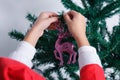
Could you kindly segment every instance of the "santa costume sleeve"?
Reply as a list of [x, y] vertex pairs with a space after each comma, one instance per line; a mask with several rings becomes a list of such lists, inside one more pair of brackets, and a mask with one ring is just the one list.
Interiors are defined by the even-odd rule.
[[[30, 69], [32, 67], [32, 63], [31, 61], [36, 51], [34, 47], [28, 43], [24, 41], [22, 41], [19, 45], [17, 49], [17, 50], [10, 54], [9, 58], [10, 58], [12, 59], [4, 58], [0, 58], [0, 80], [45, 80], [45, 78], [37, 73]], [[90, 46], [84, 46], [80, 48], [79, 47], [78, 53], [79, 51], [79, 57], [78, 61], [79, 59], [80, 73], [80, 80], [105, 80], [104, 73], [100, 60], [97, 54], [96, 53], [96, 49]]]
[[95, 48], [91, 46], [84, 46], [80, 48], [79, 47], [78, 53], [79, 51], [79, 56], [78, 60], [80, 69], [80, 80], [105, 80], [104, 71], [102, 67], [101, 62], [98, 56]]
[[0, 80], [46, 80], [43, 76], [37, 73], [31, 69], [32, 65], [32, 62], [31, 61], [36, 51], [34, 47], [28, 43], [24, 41], [22, 41], [18, 46], [18, 48], [14, 52], [10, 54], [9, 58], [6, 58], [0, 57]]

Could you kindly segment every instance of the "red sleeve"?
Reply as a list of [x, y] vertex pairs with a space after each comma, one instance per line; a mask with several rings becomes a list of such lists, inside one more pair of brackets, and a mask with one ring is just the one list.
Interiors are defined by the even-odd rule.
[[80, 80], [105, 80], [104, 71], [99, 65], [95, 64], [89, 64], [91, 65], [87, 65], [82, 68], [80, 72]]
[[46, 79], [42, 76], [38, 74], [25, 65], [19, 62], [6, 58], [0, 58], [0, 80], [44, 80]]

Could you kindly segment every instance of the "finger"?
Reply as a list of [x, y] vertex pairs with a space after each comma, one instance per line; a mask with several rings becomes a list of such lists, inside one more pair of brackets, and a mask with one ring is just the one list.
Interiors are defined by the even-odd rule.
[[71, 19], [69, 15], [67, 14], [69, 13], [65, 13], [64, 16], [64, 18], [67, 23], [71, 21]]
[[50, 17], [56, 17], [58, 15], [56, 13], [52, 12], [47, 12], [46, 14]]
[[78, 14], [80, 16], [84, 16], [82, 14], [73, 10], [69, 11], [68, 13], [71, 17], [72, 19], [76, 17], [78, 17]]
[[79, 13], [75, 11], [72, 10], [67, 13], [70, 19], [73, 20]]
[[58, 15], [54, 12], [42, 12], [41, 15], [42, 17], [47, 18], [55, 16], [56, 16]]
[[75, 15], [80, 13], [73, 10], [72, 10], [68, 12], [70, 13], [69, 14]]
[[57, 21], [58, 19], [58, 17], [50, 17], [52, 18], [48, 18], [47, 20], [50, 26], [50, 24]]
[[70, 12], [71, 15], [75, 16], [79, 15], [81, 17], [85, 17], [80, 13], [76, 11], [72, 10]]

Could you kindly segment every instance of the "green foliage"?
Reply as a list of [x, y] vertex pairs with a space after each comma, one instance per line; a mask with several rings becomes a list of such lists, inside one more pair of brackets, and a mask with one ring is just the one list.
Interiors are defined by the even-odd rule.
[[36, 21], [37, 17], [35, 15], [31, 15], [29, 12], [28, 15], [26, 17], [30, 22], [34, 23]]
[[63, 4], [65, 8], [77, 11], [83, 13], [84, 13], [84, 9], [83, 9], [74, 3], [70, 0], [61, 0], [61, 1]]
[[22, 33], [16, 30], [12, 30], [14, 31], [9, 32], [9, 36], [14, 39], [21, 41], [23, 40], [25, 35]]
[[[77, 71], [78, 69], [78, 65], [77, 61], [76, 64], [71, 64], [69, 65], [66, 63], [64, 63], [64, 66], [59, 66], [59, 61], [55, 59], [53, 51], [55, 50], [55, 41], [56, 41], [58, 36], [57, 35], [58, 31], [54, 30], [56, 31], [48, 30], [50, 31], [46, 30], [45, 30], [44, 34], [39, 40], [36, 46], [36, 48], [38, 51], [34, 57], [33, 62], [35, 62], [34, 64], [36, 65], [47, 64], [45, 65], [54, 63], [54, 67], [52, 67], [48, 69], [43, 72], [45, 77], [49, 78], [50, 77], [50, 73], [55, 72], [56, 72], [56, 75], [57, 73], [59, 79], [62, 80], [64, 80], [63, 76], [61, 75], [59, 70], [65, 67], [69, 67], [69, 68], [72, 73], [72, 74], [76, 74], [72, 71]], [[68, 58], [69, 55], [68, 55], [64, 53], [63, 55], [64, 59], [65, 62], [67, 62]], [[73, 41], [73, 38], [72, 38], [67, 39], [66, 37], [65, 41]], [[64, 17], [60, 16], [63, 24], [64, 22], [64, 20], [62, 20], [63, 18]], [[38, 61], [40, 62], [37, 62], [36, 61], [36, 59]], [[66, 25], [63, 26], [66, 27]], [[77, 51], [77, 46], [76, 49]], [[75, 65], [77, 66], [74, 66]]]
[[117, 0], [107, 5], [99, 12], [97, 16], [100, 17], [102, 18], [100, 19], [106, 19], [104, 18], [110, 17], [117, 13], [120, 13], [120, 0]]
[[[77, 5], [71, 0], [61, 0], [62, 4], [63, 2], [64, 7], [70, 10], [74, 10], [79, 12], [83, 14], [87, 19], [87, 28], [86, 33], [90, 44], [96, 48], [102, 62], [104, 69], [109, 68], [113, 68], [117, 71], [119, 71], [120, 69], [120, 29], [120, 24], [113, 27], [113, 31], [111, 33], [107, 30], [106, 19], [106, 18], [111, 17], [116, 14], [120, 14], [120, 0], [81, 0], [83, 7], [82, 9], [79, 5]], [[64, 79], [62, 74], [60, 70], [64, 68], [66, 73], [64, 73], [70, 75], [70, 78], [72, 78], [72, 80], [79, 80], [79, 77], [75, 72], [79, 70], [78, 63], [77, 61], [75, 64], [69, 64], [71, 65], [66, 64], [67, 59], [68, 61], [68, 56], [65, 52], [63, 55], [64, 59], [65, 62], [63, 66], [59, 66], [59, 61], [55, 59], [54, 55], [53, 54], [55, 42], [58, 36], [57, 35], [58, 32], [56, 31], [49, 30], [45, 30], [44, 35], [39, 39], [37, 44], [36, 46], [37, 52], [33, 60], [34, 65], [39, 66], [43, 64], [47, 65], [50, 64], [54, 64], [54, 66], [47, 69], [43, 71], [43, 75], [49, 80], [54, 80], [54, 79], [51, 75], [51, 73], [55, 72], [58, 76], [59, 80], [66, 80], [68, 79]], [[22, 33], [15, 30], [9, 33], [9, 35], [14, 39], [16, 39], [20, 41], [23, 40], [23, 39], [25, 35]], [[28, 14], [26, 17], [32, 24], [29, 26], [33, 25], [33, 24], [37, 18], [35, 15]], [[63, 41], [69, 41], [75, 44], [75, 49], [77, 53], [77, 48], [78, 50], [75, 40], [72, 38], [67, 38]], [[64, 25], [65, 24], [64, 26], [67, 30], [67, 26], [63, 18], [64, 17], [60, 15], [62, 14], [61, 12], [59, 16], [62, 18], [60, 19]], [[113, 78], [118, 73], [115, 73], [115, 74], [111, 74]], [[76, 61], [78, 59], [78, 55], [77, 57]]]

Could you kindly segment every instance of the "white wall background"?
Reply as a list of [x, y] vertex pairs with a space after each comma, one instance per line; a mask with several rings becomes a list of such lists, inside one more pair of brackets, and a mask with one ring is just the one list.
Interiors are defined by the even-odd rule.
[[[0, 0], [0, 56], [8, 56], [8, 54], [15, 50], [19, 42], [10, 38], [8, 35], [8, 31], [9, 33], [10, 31], [15, 29], [21, 31], [21, 32], [25, 32], [29, 27], [29, 21], [25, 18], [27, 14], [27, 13], [31, 13], [36, 15], [38, 16], [40, 12], [45, 11], [50, 11], [59, 12], [63, 10], [66, 10], [61, 3], [60, 0]], [[118, 16], [114, 16], [113, 18], [107, 19], [107, 25], [109, 26], [109, 30], [111, 30], [113, 25], [117, 24], [118, 22]], [[77, 0], [73, 0], [74, 2], [79, 1]]]

